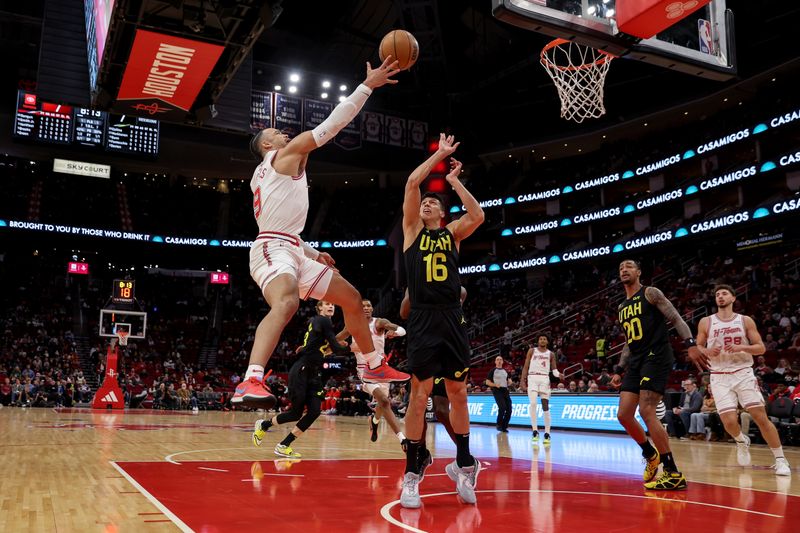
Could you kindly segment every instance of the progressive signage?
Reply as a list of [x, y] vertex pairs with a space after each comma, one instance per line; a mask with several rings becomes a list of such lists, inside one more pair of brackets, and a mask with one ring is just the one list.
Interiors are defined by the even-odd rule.
[[183, 118], [192, 107], [196, 98], [224, 50], [223, 46], [138, 29], [125, 70], [115, 106], [120, 111], [137, 114], [147, 114], [151, 116]]
[[[624, 428], [619, 423], [617, 419], [619, 396], [602, 394], [564, 394], [553, 392], [550, 398], [551, 427], [556, 428], [623, 432]], [[496, 424], [498, 409], [492, 394], [468, 394], [468, 409], [470, 423]], [[528, 396], [523, 394], [511, 394], [512, 412], [510, 424], [520, 426], [530, 427], [530, 402]], [[539, 420], [543, 418], [542, 406], [537, 402]], [[640, 424], [644, 424], [637, 410], [636, 417]]]

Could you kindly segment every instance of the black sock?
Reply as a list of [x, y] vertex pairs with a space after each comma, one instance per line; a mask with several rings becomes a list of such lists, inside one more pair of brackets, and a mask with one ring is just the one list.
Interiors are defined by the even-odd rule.
[[466, 467], [474, 465], [475, 460], [470, 453], [469, 446], [469, 433], [465, 434], [456, 434], [456, 441], [457, 453], [456, 462], [459, 467]]
[[643, 452], [643, 457], [647, 459], [651, 458], [656, 454], [656, 450], [647, 438], [644, 443], [638, 443], [641, 448]]
[[268, 420], [262, 420], [261, 425], [262, 432], [263, 431], [267, 431], [273, 425], [271, 419], [266, 419]]
[[678, 470], [671, 452], [669, 452], [661, 455], [661, 461], [664, 466], [664, 470], [670, 472], [677, 472]]
[[418, 473], [418, 455], [421, 445], [421, 441], [417, 440], [408, 440], [406, 450], [406, 468], [405, 473]]
[[286, 446], [290, 446], [292, 443], [296, 438], [296, 437], [293, 433], [289, 433], [280, 443], [281, 445]]

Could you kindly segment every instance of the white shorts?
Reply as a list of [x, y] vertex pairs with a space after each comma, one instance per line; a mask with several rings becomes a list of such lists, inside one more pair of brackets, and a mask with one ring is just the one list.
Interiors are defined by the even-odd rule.
[[305, 256], [300, 239], [291, 235], [274, 232], [269, 232], [268, 236], [262, 233], [252, 246], [250, 252], [250, 275], [258, 285], [262, 293], [271, 281], [281, 274], [290, 274], [298, 281], [299, 297], [304, 300], [309, 298], [320, 299], [326, 294], [334, 272], [328, 267]]
[[758, 387], [757, 380], [750, 367], [734, 373], [726, 374], [711, 374], [710, 379], [711, 388], [717, 409], [719, 413], [736, 410], [739, 404], [746, 409], [764, 405], [763, 396]]
[[546, 376], [533, 376], [529, 376], [528, 381], [528, 394], [537, 393], [540, 398], [545, 399], [550, 399], [551, 389], [549, 378]]

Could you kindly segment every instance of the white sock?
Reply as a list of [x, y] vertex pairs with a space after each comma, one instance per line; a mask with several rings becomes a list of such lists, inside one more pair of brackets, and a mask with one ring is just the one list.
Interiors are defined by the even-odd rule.
[[770, 448], [771, 451], [776, 459], [780, 458], [784, 458], [784, 455], [782, 447], [783, 446], [776, 448]]
[[549, 410], [543, 413], [545, 428], [544, 432], [550, 434], [551, 420], [551, 414]]
[[382, 362], [382, 358], [380, 354], [376, 353], [378, 352], [374, 350], [367, 354], [363, 354], [364, 360], [368, 365], [369, 369], [374, 369], [380, 366]]
[[402, 431], [401, 431], [397, 433], [396, 436], [400, 442], [401, 442], [406, 439], [406, 437]]
[[538, 431], [538, 408], [536, 400], [536, 393], [529, 393], [530, 403], [530, 408], [529, 406], [530, 414], [532, 431]]
[[250, 378], [250, 377], [254, 377], [261, 381], [263, 380], [264, 370], [264, 366], [260, 365], [254, 365], [249, 365], [244, 378], [246, 380]]
[[747, 441], [746, 440], [743, 434], [743, 433], [740, 432], [738, 435], [733, 437], [735, 441], [739, 443], [743, 443]]

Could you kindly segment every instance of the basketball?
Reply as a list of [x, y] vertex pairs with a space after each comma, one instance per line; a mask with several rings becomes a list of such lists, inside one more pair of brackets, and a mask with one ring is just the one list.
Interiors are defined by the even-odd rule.
[[384, 36], [379, 47], [379, 56], [381, 61], [384, 61], [387, 56], [391, 55], [393, 59], [398, 61], [398, 68], [401, 70], [408, 70], [414, 65], [418, 58], [419, 54], [419, 46], [415, 37], [410, 33], [404, 30], [393, 30]]

